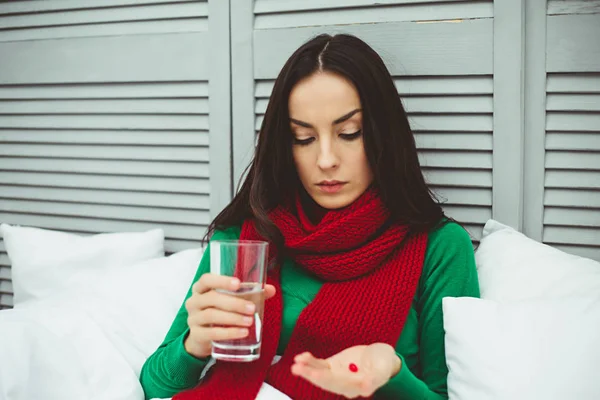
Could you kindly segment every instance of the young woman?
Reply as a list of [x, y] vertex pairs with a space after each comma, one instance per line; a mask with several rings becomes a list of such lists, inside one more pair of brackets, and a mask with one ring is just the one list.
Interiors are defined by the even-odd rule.
[[368, 397], [413, 400], [447, 399], [442, 297], [480, 296], [470, 235], [459, 225], [448, 220], [424, 181], [408, 119], [389, 72], [376, 52], [358, 38], [347, 35], [321, 35], [301, 46], [288, 60], [276, 80], [260, 132], [255, 157], [239, 193], [211, 224], [209, 232], [213, 239], [260, 239], [270, 241], [272, 267], [268, 274], [261, 359], [248, 363], [217, 362], [200, 382], [200, 375], [210, 359], [211, 341], [246, 337], [253, 311], [245, 301], [217, 292], [213, 289], [237, 289], [239, 281], [210, 274], [208, 250], [204, 255], [191, 288], [164, 341], [144, 365], [140, 380], [148, 398], [174, 396], [174, 400], [254, 399], [264, 381], [296, 400]]

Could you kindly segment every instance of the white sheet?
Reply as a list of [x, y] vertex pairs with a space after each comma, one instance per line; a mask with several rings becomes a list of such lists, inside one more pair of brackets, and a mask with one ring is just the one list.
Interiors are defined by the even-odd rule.
[[90, 317], [81, 311], [73, 308], [39, 304], [35, 307], [23, 307], [13, 310], [3, 310], [0, 314], [0, 331], [2, 335], [0, 342], [0, 359], [2, 363], [0, 370], [0, 400], [68, 400], [72, 399], [111, 400], [126, 400], [143, 399], [143, 393], [135, 373]]

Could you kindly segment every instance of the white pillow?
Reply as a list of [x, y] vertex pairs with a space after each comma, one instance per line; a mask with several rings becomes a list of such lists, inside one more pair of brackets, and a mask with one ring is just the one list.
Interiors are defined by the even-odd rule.
[[113, 271], [100, 279], [94, 287], [86, 293], [81, 293], [77, 298], [77, 307], [89, 313], [90, 317], [96, 322], [138, 375], [144, 362], [162, 342], [184, 300], [198, 267], [202, 254], [202, 249], [188, 249], [170, 256], [144, 261], [132, 266]]
[[450, 400], [530, 400], [534, 399], [555, 400], [575, 399], [580, 400], [600, 400], [600, 381], [598, 373], [598, 361], [600, 357], [600, 292], [583, 297], [566, 297], [559, 299], [531, 300], [504, 303], [472, 298], [443, 298], [443, 306], [447, 365], [449, 369], [448, 388]]
[[[17, 342], [0, 340], [0, 360], [15, 358], [21, 353], [27, 359], [12, 363], [10, 371], [5, 375], [0, 374], [0, 399], [5, 390], [21, 394], [20, 399], [40, 399], [33, 394], [45, 393], [45, 399], [67, 400], [80, 398], [126, 400], [143, 398], [143, 392], [139, 383], [139, 373], [144, 362], [162, 341], [186, 295], [198, 267], [202, 253], [202, 249], [190, 249], [173, 255], [144, 261], [137, 264], [110, 270], [107, 274], [85, 288], [76, 287], [39, 299], [31, 300], [12, 310], [0, 312], [0, 332], [13, 332], [12, 336], [19, 337], [19, 331], [32, 331]], [[60, 380], [44, 379], [51, 376], [75, 376], [71, 371], [80, 371], [77, 381], [65, 387]], [[51, 356], [58, 352], [65, 357]], [[35, 392], [28, 389], [35, 386]]]
[[28, 300], [45, 297], [67, 288], [87, 286], [109, 270], [152, 258], [164, 256], [164, 233], [162, 229], [156, 229], [145, 232], [137, 232], [102, 234], [86, 236], [36, 228], [11, 226], [3, 223], [0, 228], [11, 265], [12, 282], [14, 295], [13, 302], [16, 307]]
[[489, 220], [485, 225], [481, 242], [475, 254], [482, 298], [501, 301], [577, 295], [585, 293], [600, 293], [600, 262], [569, 254], [531, 239], [519, 232], [494, 220]]
[[21, 308], [0, 311], [0, 331], [2, 335], [0, 342], [0, 359], [4, 368], [0, 368], [0, 398], [10, 400], [74, 400], [79, 399], [102, 400], [122, 400], [143, 399], [143, 391], [138, 382], [136, 374], [110, 342], [95, 322], [87, 315], [71, 307], [58, 304], [50, 304], [44, 301], [34, 300], [24, 304]]

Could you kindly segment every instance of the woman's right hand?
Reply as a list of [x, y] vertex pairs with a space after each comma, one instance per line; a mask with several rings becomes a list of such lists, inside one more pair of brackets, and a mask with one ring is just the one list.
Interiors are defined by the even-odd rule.
[[[188, 317], [187, 321], [190, 331], [184, 342], [185, 350], [194, 357], [201, 358], [211, 356], [212, 341], [238, 339], [248, 336], [248, 327], [252, 325], [255, 307], [252, 302], [223, 293], [218, 292], [214, 289], [220, 289], [234, 292], [240, 288], [240, 279], [206, 273], [192, 286], [192, 295], [186, 300], [185, 305], [188, 312]], [[275, 296], [275, 288], [271, 285], [265, 285], [265, 300]]]

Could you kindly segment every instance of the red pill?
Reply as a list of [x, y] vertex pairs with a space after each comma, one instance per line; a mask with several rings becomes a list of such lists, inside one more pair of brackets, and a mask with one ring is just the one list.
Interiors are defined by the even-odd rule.
[[356, 364], [352, 363], [350, 363], [349, 366], [349, 370], [352, 372], [358, 372], [358, 368]]

